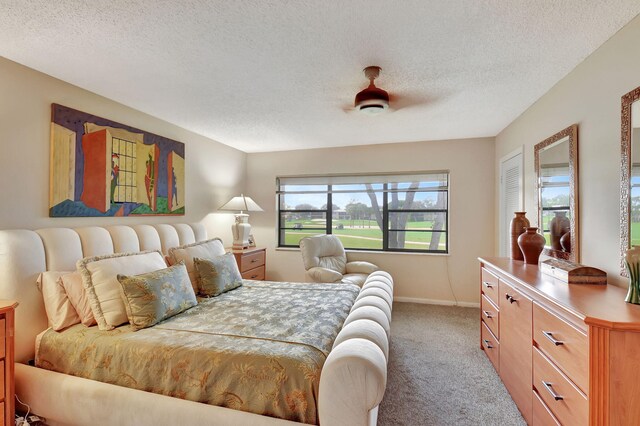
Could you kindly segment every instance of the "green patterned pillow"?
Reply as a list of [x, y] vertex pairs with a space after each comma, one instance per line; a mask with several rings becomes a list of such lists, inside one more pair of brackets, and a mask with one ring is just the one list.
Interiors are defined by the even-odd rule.
[[122, 296], [130, 324], [137, 330], [151, 326], [161, 321], [184, 311], [196, 305], [197, 301], [185, 266], [182, 262], [171, 267], [144, 274], [132, 276], [117, 275], [117, 277], [122, 289]]
[[242, 285], [242, 278], [237, 265], [235, 258], [231, 252], [226, 254], [208, 259], [194, 258], [194, 264], [195, 268], [200, 278], [200, 286], [199, 291], [201, 295], [214, 297], [223, 293], [236, 288]]

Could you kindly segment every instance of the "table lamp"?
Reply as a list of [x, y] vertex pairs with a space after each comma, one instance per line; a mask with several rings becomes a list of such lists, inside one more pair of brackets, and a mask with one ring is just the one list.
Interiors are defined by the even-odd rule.
[[264, 211], [252, 199], [241, 194], [242, 195], [234, 197], [217, 210], [224, 211], [239, 211], [240, 213], [235, 213], [235, 222], [232, 226], [233, 242], [233, 249], [243, 249], [249, 247], [249, 236], [251, 232], [251, 226], [248, 221], [249, 215], [243, 212], [248, 211]]

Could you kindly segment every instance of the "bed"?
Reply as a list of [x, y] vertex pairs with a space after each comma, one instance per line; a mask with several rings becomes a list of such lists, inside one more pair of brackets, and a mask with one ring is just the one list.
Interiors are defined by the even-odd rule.
[[[360, 292], [357, 288], [343, 312], [344, 322], [331, 343], [307, 345], [307, 340], [301, 340], [308, 350], [319, 355], [320, 374], [315, 408], [291, 421], [275, 417], [278, 413], [257, 414], [232, 408], [233, 401], [228, 402], [227, 407], [202, 403], [127, 387], [127, 383], [111, 384], [27, 365], [35, 356], [35, 343], [46, 334], [47, 322], [41, 296], [35, 284], [38, 275], [45, 271], [74, 270], [77, 259], [113, 253], [160, 250], [165, 254], [169, 248], [207, 239], [206, 232], [201, 224], [152, 225], [70, 228], [51, 228], [34, 231], [22, 230], [0, 231], [0, 297], [18, 301], [15, 342], [16, 354], [15, 376], [17, 396], [30, 405], [33, 412], [46, 418], [50, 425], [117, 424], [155, 425], [159, 424], [274, 425], [318, 423], [323, 426], [340, 425], [376, 425], [378, 407], [385, 391], [393, 282], [386, 272], [373, 273]], [[273, 287], [288, 287], [304, 291], [320, 291], [321, 287], [305, 289], [313, 284], [264, 283], [247, 282], [242, 291], [274, 292]], [[182, 317], [178, 316], [170, 327], [178, 327]], [[232, 291], [227, 298], [232, 299], [241, 295]], [[201, 304], [203, 309], [209, 303], [222, 303], [224, 299]], [[206, 330], [220, 335], [220, 330]]]

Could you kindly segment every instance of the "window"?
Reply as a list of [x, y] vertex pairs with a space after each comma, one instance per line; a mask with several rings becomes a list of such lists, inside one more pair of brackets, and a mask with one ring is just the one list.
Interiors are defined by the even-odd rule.
[[[556, 164], [552, 165], [546, 165], [541, 167], [540, 183], [540, 192], [542, 223], [542, 232], [548, 244], [553, 242], [550, 227], [550, 223], [554, 217], [566, 218], [570, 218], [570, 187], [569, 178], [570, 172], [568, 164]], [[565, 219], [567, 230], [561, 231], [561, 235], [568, 230], [568, 225], [569, 221]]]
[[631, 167], [631, 177], [630, 182], [631, 186], [630, 191], [630, 217], [631, 239], [630, 244], [631, 246], [640, 245], [640, 191], [640, 164], [634, 162]]
[[310, 235], [333, 234], [339, 237], [346, 249], [448, 253], [448, 172], [425, 173], [400, 175], [289, 177], [277, 178], [279, 247], [298, 247], [300, 239]]
[[131, 202], [137, 202], [136, 189], [136, 142], [113, 137], [112, 139], [111, 178], [111, 201], [114, 203]]

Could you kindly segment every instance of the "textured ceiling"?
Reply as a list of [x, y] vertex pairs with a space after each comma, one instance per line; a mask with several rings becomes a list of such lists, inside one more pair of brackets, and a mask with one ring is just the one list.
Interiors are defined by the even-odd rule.
[[[226, 0], [53, 1], [0, 0], [0, 55], [246, 152], [489, 136], [499, 132], [599, 46], [640, 12], [639, 0], [448, 0], [342, 0], [304, 1]], [[380, 65], [383, 70], [377, 84], [391, 93], [393, 111], [372, 117], [348, 111], [357, 92], [367, 85], [361, 70], [368, 65]]]

